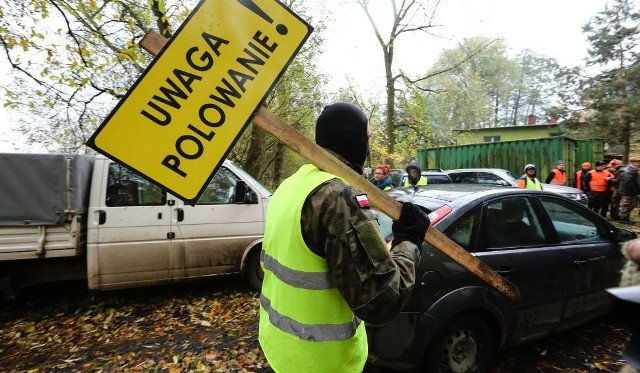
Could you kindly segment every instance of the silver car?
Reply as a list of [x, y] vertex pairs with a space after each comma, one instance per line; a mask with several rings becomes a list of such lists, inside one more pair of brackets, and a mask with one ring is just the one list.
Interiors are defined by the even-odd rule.
[[[445, 171], [450, 177], [453, 183], [476, 184], [482, 184], [499, 185], [517, 187], [517, 180], [509, 170], [495, 168], [469, 168], [465, 169], [454, 169]], [[586, 206], [588, 202], [587, 194], [579, 189], [567, 186], [557, 185], [542, 183], [542, 188], [553, 193], [559, 194], [578, 202]]]

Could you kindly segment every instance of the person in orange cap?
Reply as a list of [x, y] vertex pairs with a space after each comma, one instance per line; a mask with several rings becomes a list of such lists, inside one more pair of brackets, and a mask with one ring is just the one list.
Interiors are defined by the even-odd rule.
[[590, 162], [583, 162], [581, 168], [582, 166], [581, 170], [578, 170], [575, 175], [575, 179], [574, 186], [575, 188], [580, 189], [586, 192], [585, 187], [583, 181], [584, 176], [590, 171], [591, 171], [591, 166]]

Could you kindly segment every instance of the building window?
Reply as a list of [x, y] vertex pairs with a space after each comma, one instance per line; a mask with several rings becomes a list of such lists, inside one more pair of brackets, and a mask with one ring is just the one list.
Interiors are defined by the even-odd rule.
[[484, 142], [487, 143], [494, 142], [498, 142], [500, 141], [500, 137], [499, 135], [497, 136], [484, 136]]

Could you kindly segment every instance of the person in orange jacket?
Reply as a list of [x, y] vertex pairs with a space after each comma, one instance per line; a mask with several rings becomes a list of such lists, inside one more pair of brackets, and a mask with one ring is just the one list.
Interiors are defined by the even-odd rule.
[[588, 203], [589, 208], [590, 208], [604, 217], [606, 216], [609, 201], [608, 201], [610, 185], [610, 180], [614, 178], [613, 175], [606, 170], [608, 164], [604, 161], [597, 161], [594, 169], [585, 174], [582, 181], [589, 200]]
[[564, 163], [562, 160], [558, 160], [555, 169], [551, 170], [544, 183], [550, 184], [557, 185], [566, 185], [566, 173], [564, 167]]
[[582, 168], [576, 172], [575, 176], [574, 187], [581, 190], [586, 191], [584, 187], [583, 179], [586, 174], [591, 170], [591, 166], [590, 162], [583, 162], [581, 166]]

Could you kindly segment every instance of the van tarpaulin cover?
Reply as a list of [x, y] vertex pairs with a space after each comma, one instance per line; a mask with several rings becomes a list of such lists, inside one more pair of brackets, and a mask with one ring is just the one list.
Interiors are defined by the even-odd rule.
[[63, 223], [67, 218], [66, 210], [81, 214], [85, 213], [88, 202], [92, 170], [94, 161], [94, 157], [82, 155], [58, 154], [19, 154], [5, 153], [0, 155], [0, 215], [0, 226], [53, 225]]

